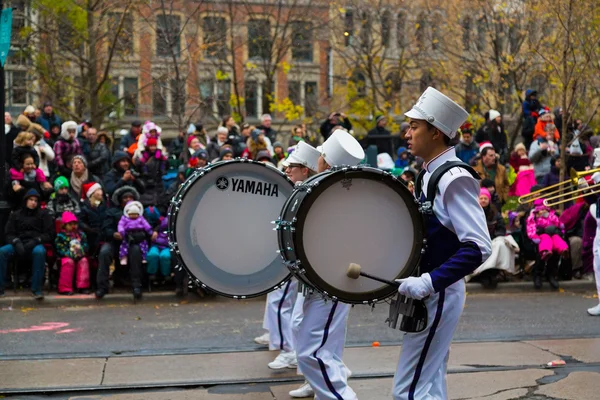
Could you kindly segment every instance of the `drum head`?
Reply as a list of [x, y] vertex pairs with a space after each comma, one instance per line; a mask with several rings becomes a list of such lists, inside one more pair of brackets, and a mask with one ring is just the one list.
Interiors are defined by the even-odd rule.
[[360, 264], [362, 271], [391, 281], [409, 276], [419, 262], [424, 234], [423, 220], [414, 197], [401, 182], [379, 170], [368, 168], [358, 168], [353, 171], [338, 171], [322, 177], [306, 197], [298, 212], [296, 234], [296, 250], [308, 280], [317, 288], [328, 295], [337, 297], [341, 301], [351, 303], [367, 303], [384, 299], [394, 294], [398, 288], [360, 276], [356, 279], [348, 278], [347, 273], [350, 263]]
[[289, 278], [289, 271], [282, 263], [278, 253], [277, 238], [271, 222], [277, 219], [279, 211], [293, 189], [291, 181], [280, 171], [261, 163], [245, 160], [235, 160], [217, 164], [196, 172], [174, 198], [170, 219], [170, 234], [177, 255], [187, 271], [203, 285], [212, 291], [228, 297], [254, 297], [269, 292]]

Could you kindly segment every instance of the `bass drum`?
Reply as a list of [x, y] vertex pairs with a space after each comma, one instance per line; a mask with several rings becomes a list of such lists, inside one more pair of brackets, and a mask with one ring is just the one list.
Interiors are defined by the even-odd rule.
[[278, 241], [282, 258], [290, 270], [301, 282], [328, 297], [350, 304], [369, 304], [381, 301], [397, 293], [398, 288], [360, 276], [357, 280], [349, 278], [346, 274], [351, 263], [359, 264], [363, 272], [389, 280], [405, 278], [411, 275], [418, 265], [424, 242], [424, 223], [417, 201], [403, 183], [389, 173], [370, 167], [350, 167], [315, 175], [297, 187], [285, 204], [277, 222]]
[[281, 171], [262, 163], [250, 160], [239, 159], [216, 163], [195, 171], [182, 185], [171, 201], [168, 214], [168, 232], [170, 245], [180, 263], [202, 287], [223, 296], [234, 298], [247, 298], [259, 296], [274, 290], [290, 279], [291, 275], [278, 256], [277, 238], [271, 222], [277, 218], [279, 211], [293, 190], [293, 183]]

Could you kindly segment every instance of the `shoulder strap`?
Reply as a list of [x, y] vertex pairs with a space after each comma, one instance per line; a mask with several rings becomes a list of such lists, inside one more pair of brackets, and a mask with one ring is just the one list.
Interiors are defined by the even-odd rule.
[[418, 201], [420, 199], [421, 194], [422, 190], [422, 186], [424, 177], [426, 171], [424, 167], [418, 174], [416, 178], [415, 187], [415, 193]]
[[453, 168], [458, 167], [462, 168], [469, 172], [473, 177], [474, 179], [479, 180], [481, 179], [479, 175], [472, 167], [465, 163], [461, 161], [448, 161], [443, 164], [434, 171], [428, 183], [427, 188], [427, 201], [433, 206], [438, 184], [441, 179], [446, 172]]

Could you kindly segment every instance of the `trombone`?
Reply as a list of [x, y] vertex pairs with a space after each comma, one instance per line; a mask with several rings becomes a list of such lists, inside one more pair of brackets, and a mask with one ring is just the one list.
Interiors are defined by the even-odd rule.
[[[587, 196], [594, 193], [583, 193], [583, 192], [594, 189], [600, 189], [600, 184], [595, 184], [588, 187], [573, 190], [568, 188], [566, 185], [577, 187], [579, 179], [596, 172], [600, 172], [600, 168], [579, 172], [571, 168], [570, 173], [570, 178], [553, 185], [543, 188], [522, 196], [518, 198], [518, 204], [527, 204], [541, 198], [545, 198], [544, 204], [547, 206], [553, 206]], [[556, 200], [563, 197], [568, 197], [562, 200]]]

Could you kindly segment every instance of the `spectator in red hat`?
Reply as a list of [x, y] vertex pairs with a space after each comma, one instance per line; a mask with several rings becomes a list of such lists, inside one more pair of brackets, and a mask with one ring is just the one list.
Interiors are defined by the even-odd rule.
[[140, 175], [140, 179], [145, 183], [145, 190], [141, 197], [141, 201], [144, 206], [154, 206], [158, 203], [164, 191], [164, 186], [162, 180], [163, 175], [167, 172], [167, 158], [157, 146], [158, 139], [151, 137], [147, 139], [145, 148], [141, 153], [140, 157], [135, 159], [135, 166]]
[[88, 239], [90, 254], [95, 254], [99, 249], [102, 226], [106, 217], [107, 203], [102, 186], [98, 183], [87, 183], [83, 185], [83, 189], [85, 196], [81, 203], [79, 218], [79, 224], [83, 232], [85, 232]]
[[87, 258], [88, 246], [86, 234], [79, 230], [77, 217], [72, 213], [67, 211], [62, 214], [62, 229], [58, 234], [55, 241], [57, 253], [61, 260], [58, 287], [58, 293], [65, 295], [73, 295], [73, 281], [75, 276], [76, 287], [80, 293], [89, 294], [90, 280], [89, 262]]

